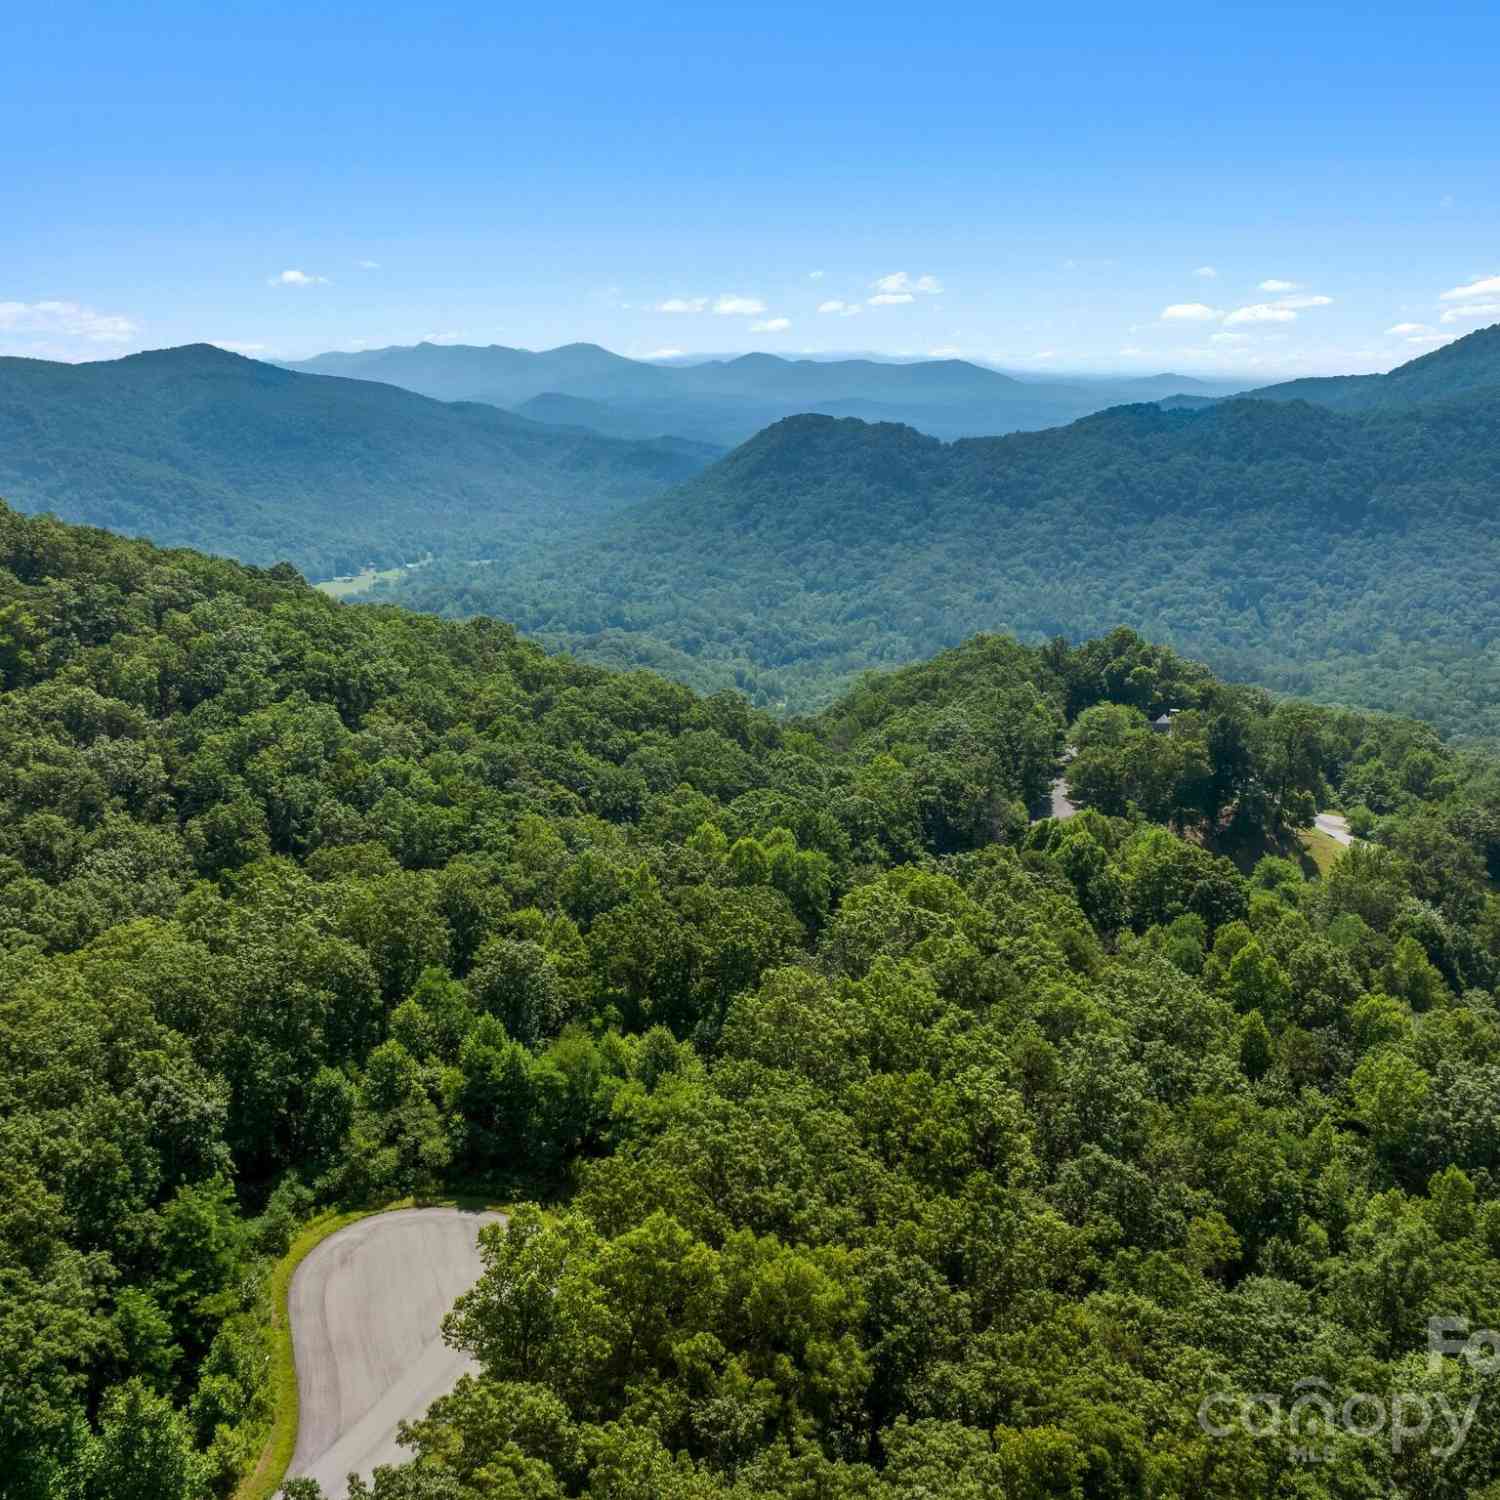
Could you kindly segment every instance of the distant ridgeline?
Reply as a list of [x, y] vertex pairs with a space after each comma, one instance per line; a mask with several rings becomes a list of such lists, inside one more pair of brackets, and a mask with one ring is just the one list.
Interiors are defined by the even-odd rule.
[[[410, 1467], [376, 1481], [380, 1500], [872, 1500], [1076, 1496], [1480, 1497], [1500, 1472], [1500, 1420], [1399, 1444], [1342, 1427], [1318, 1435], [1320, 1462], [1236, 1426], [1209, 1440], [1197, 1417], [1206, 1395], [1331, 1390], [1331, 1404], [1402, 1401], [1403, 1421], [1497, 1399], [1479, 1361], [1426, 1359], [1431, 1316], [1494, 1327], [1500, 1244], [1500, 766], [1412, 722], [1269, 700], [1123, 630], [1074, 649], [987, 637], [860, 685], [818, 717], [793, 723], [645, 672], [615, 673], [543, 651], [492, 619], [459, 622], [326, 598], [285, 565], [257, 568], [0, 510], [0, 1491], [16, 1500], [224, 1500], [261, 1461], [277, 1398], [273, 1272], [314, 1214], [466, 1189], [515, 1205], [445, 1329], [477, 1371], [409, 1431]], [[1336, 800], [1366, 838], [1316, 877], [1299, 860], [1298, 825]], [[1076, 817], [1035, 821], [1068, 741]]]
[[[1481, 331], [1384, 376], [1303, 382], [1217, 403], [1123, 406], [1050, 431], [944, 444], [906, 427], [806, 416], [778, 423], [678, 489], [615, 516], [595, 539], [577, 538], [504, 568], [436, 567], [404, 582], [393, 597], [444, 614], [496, 613], [550, 642], [606, 663], [650, 665], [704, 688], [735, 684], [763, 704], [818, 707], [865, 669], [919, 658], [982, 629], [1078, 639], [1124, 623], [1207, 659], [1219, 672], [1308, 696], [1420, 714], [1461, 735], [1500, 734], [1500, 327]], [[1340, 410], [1309, 403], [1328, 395]]]
[[323, 355], [285, 368], [387, 382], [440, 399], [487, 402], [541, 421], [583, 427], [617, 436], [643, 438], [669, 433], [731, 447], [786, 416], [806, 412], [904, 423], [945, 439], [1056, 426], [1113, 405], [1179, 395], [1207, 398], [1243, 387], [1171, 375], [1079, 381], [1021, 379], [959, 359], [884, 362], [868, 359], [791, 360], [763, 353], [670, 367], [624, 358], [589, 343], [536, 352], [512, 348], [423, 345]]
[[[0, 359], [0, 492], [18, 506], [267, 564], [285, 559], [314, 579], [435, 559], [394, 582], [387, 597], [451, 616], [487, 612], [602, 664], [650, 666], [704, 689], [735, 685], [764, 707], [816, 710], [866, 670], [916, 660], [982, 630], [1075, 640], [1125, 624], [1204, 658], [1220, 672], [1301, 695], [1419, 714], [1458, 735], [1500, 736], [1500, 327], [1466, 337], [1386, 375], [1301, 381], [1226, 400], [1174, 377], [1060, 389], [961, 362], [791, 361], [761, 355], [688, 367], [657, 367], [582, 344], [546, 352], [431, 346], [319, 357], [301, 374], [202, 345], [80, 366]], [[928, 433], [1027, 427], [1142, 395], [1059, 428], [943, 443]], [[694, 436], [735, 437], [791, 410], [729, 454]], [[706, 427], [672, 424], [705, 401], [715, 414]], [[903, 416], [907, 425], [853, 420], [849, 413]], [[547, 421], [498, 409], [506, 401]]]

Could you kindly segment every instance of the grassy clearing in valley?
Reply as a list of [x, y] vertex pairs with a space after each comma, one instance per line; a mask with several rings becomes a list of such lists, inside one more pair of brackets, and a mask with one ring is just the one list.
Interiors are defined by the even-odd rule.
[[1342, 853], [1345, 847], [1326, 833], [1314, 828], [1300, 831], [1297, 837], [1303, 852], [1304, 868], [1309, 861], [1320, 876], [1326, 876], [1335, 861]]

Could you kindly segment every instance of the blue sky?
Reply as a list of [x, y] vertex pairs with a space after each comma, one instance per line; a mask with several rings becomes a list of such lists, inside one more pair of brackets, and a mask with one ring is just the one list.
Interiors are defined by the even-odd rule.
[[1500, 314], [1500, 5], [1284, 5], [786, 5], [414, 5], [71, 3], [64, 1], [0, 19], [0, 352], [77, 360], [205, 339], [276, 357], [426, 338], [544, 347], [586, 338], [623, 352], [870, 349], [893, 353], [959, 352], [1025, 368], [1295, 373], [1386, 368]]

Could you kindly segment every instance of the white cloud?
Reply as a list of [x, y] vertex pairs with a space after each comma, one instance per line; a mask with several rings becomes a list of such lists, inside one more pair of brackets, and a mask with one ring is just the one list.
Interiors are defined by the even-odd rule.
[[460, 343], [463, 337], [461, 333], [452, 331], [430, 333], [423, 335], [419, 342], [429, 344], [442, 345]]
[[1203, 265], [1198, 267], [1194, 270], [1193, 275], [1201, 279], [1209, 280], [1216, 279], [1219, 273], [1215, 267], [1211, 265]]
[[816, 270], [809, 273], [809, 279], [815, 281], [823, 280], [825, 272], [821, 270]]
[[655, 311], [662, 313], [702, 313], [707, 309], [709, 299], [705, 297], [688, 298], [673, 297], [656, 304]]
[[1500, 275], [1476, 279], [1465, 285], [1450, 289], [1442, 293], [1440, 300], [1447, 301], [1467, 301], [1500, 293]]
[[857, 315], [862, 311], [859, 304], [836, 299], [830, 299], [821, 303], [817, 310], [821, 314], [835, 314], [846, 317]]
[[380, 269], [380, 262], [369, 259], [364, 259], [357, 262], [360, 269], [371, 270]]
[[99, 313], [91, 307], [70, 301], [44, 300], [31, 304], [14, 301], [0, 302], [0, 332], [53, 336], [60, 335], [93, 343], [119, 343], [128, 341], [139, 331], [136, 323], [124, 316]]
[[728, 294], [723, 294], [714, 302], [713, 313], [720, 315], [733, 315], [754, 316], [762, 314], [766, 311], [765, 303], [757, 298]]
[[1231, 327], [1245, 324], [1262, 323], [1285, 323], [1295, 321], [1298, 313], [1293, 309], [1271, 303], [1262, 303], [1239, 308], [1228, 314], [1224, 319], [1225, 325]]
[[914, 301], [914, 294], [931, 295], [941, 294], [945, 288], [939, 278], [926, 274], [913, 278], [909, 273], [903, 271], [881, 277], [871, 284], [876, 294], [867, 300], [873, 305], [890, 305]]
[[963, 351], [957, 346], [948, 345], [935, 348], [928, 351], [928, 357], [934, 359], [954, 359], [962, 357]]
[[1386, 330], [1386, 334], [1395, 336], [1419, 334], [1427, 332], [1427, 326], [1420, 322], [1399, 322]]
[[275, 276], [268, 278], [268, 285], [305, 288], [313, 285], [328, 284], [328, 279], [322, 276], [310, 275], [299, 269], [288, 269]]
[[751, 332], [773, 333], [786, 331], [792, 325], [787, 317], [777, 317], [751, 324]]
[[651, 352], [639, 357], [646, 361], [665, 360], [681, 356], [685, 352], [678, 348], [663, 348]]
[[1474, 303], [1447, 308], [1442, 312], [1440, 321], [1445, 324], [1451, 324], [1463, 321], [1480, 321], [1500, 314], [1500, 301]]
[[1260, 282], [1257, 289], [1271, 293], [1283, 293], [1293, 291], [1298, 289], [1299, 284], [1288, 280], [1272, 278]]
[[1410, 345], [1440, 345], [1453, 342], [1456, 336], [1435, 333], [1411, 337], [1406, 340]]
[[1248, 335], [1220, 331], [1210, 335], [1210, 342], [1217, 345], [1238, 345], [1249, 341]]
[[1214, 321], [1222, 315], [1219, 311], [1201, 302], [1172, 304], [1164, 308], [1160, 316], [1162, 321], [1180, 321], [1201, 322]]
[[1332, 305], [1333, 299], [1322, 295], [1302, 295], [1280, 299], [1275, 302], [1256, 304], [1239, 308], [1228, 314], [1223, 320], [1226, 327], [1262, 323], [1285, 323], [1296, 321], [1299, 310]]

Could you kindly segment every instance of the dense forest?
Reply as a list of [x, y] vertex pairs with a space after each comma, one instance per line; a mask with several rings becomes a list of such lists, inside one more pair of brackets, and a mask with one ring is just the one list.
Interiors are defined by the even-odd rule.
[[[1426, 356], [1462, 386], [1480, 362], [1491, 372], [1490, 392], [1344, 414], [1298, 401], [1231, 400], [1195, 409], [1123, 406], [1056, 430], [944, 444], [908, 428], [805, 415], [774, 426], [675, 491], [624, 512], [597, 531], [493, 568], [440, 564], [393, 586], [397, 601], [456, 617], [484, 611], [605, 665], [653, 667], [704, 690], [733, 685], [766, 707], [820, 708], [872, 666], [892, 666], [948, 648], [978, 630], [1007, 631], [1029, 641], [1100, 634], [1121, 623], [1206, 660], [1222, 674], [1300, 696], [1414, 714], [1467, 737], [1500, 737], [1500, 618], [1493, 581], [1500, 568], [1496, 395], [1500, 390], [1500, 327]], [[1421, 360], [1424, 391], [1439, 377]]]
[[[312, 1210], [492, 1182], [523, 1198], [446, 1331], [481, 1367], [409, 1432], [414, 1462], [377, 1478], [379, 1500], [904, 1500], [1037, 1497], [1495, 1495], [1500, 1378], [1474, 1358], [1427, 1359], [1430, 1316], [1500, 1327], [1500, 766], [1414, 722], [1272, 701], [1122, 630], [1075, 648], [982, 636], [927, 663], [863, 681], [814, 719], [775, 720], [738, 697], [546, 655], [504, 625], [334, 604], [283, 565], [262, 570], [0, 510], [0, 1492], [17, 1500], [203, 1500], [229, 1494], [266, 1437], [269, 1270]], [[1359, 1395], [1362, 1426], [1258, 1437], [1241, 1422], [1201, 1422], [1205, 1399], [1274, 1391], [1289, 1405], [1312, 1382], [1333, 1406]], [[1316, 879], [1299, 863], [1295, 829], [1337, 801], [1367, 837]], [[1067, 744], [1078, 817], [1036, 820]], [[1455, 1416], [1414, 1437], [1368, 1420], [1421, 1402]]]
[[300, 375], [205, 344], [76, 365], [0, 357], [0, 493], [18, 508], [148, 537], [161, 544], [194, 546], [263, 565], [288, 558], [310, 577], [322, 578], [417, 560], [435, 552], [454, 558], [494, 557], [541, 536], [556, 537], [697, 473], [722, 450], [675, 439], [636, 443], [531, 422], [485, 405], [440, 403], [382, 383]]

